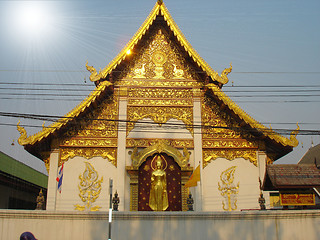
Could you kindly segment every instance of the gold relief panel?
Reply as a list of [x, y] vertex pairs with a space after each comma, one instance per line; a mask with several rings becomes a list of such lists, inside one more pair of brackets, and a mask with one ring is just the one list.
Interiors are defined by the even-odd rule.
[[116, 83], [115, 86], [139, 87], [152, 87], [173, 88], [179, 88], [183, 87], [194, 88], [199, 88], [203, 87], [203, 83], [201, 82], [197, 82], [190, 80], [175, 80], [175, 81], [164, 79], [160, 81], [147, 79], [122, 79], [122, 80]]
[[79, 190], [79, 196], [82, 201], [84, 205], [75, 204], [75, 210], [82, 211], [98, 211], [102, 207], [98, 206], [93, 206], [93, 204], [97, 199], [100, 195], [102, 187], [101, 186], [102, 181], [103, 183], [103, 178], [102, 176], [99, 180], [99, 176], [98, 173], [94, 168], [89, 162], [85, 162], [86, 166], [84, 173], [79, 175], [79, 178], [80, 182], [78, 186]]
[[74, 138], [72, 139], [65, 139], [60, 143], [60, 147], [72, 146], [73, 147], [117, 147], [117, 138], [90, 138], [92, 139], [84, 138]]
[[160, 125], [165, 124], [168, 120], [173, 119], [181, 120], [186, 124], [186, 128], [193, 134], [193, 108], [189, 107], [131, 107], [129, 106], [127, 110], [127, 116], [128, 120], [127, 127], [127, 137], [129, 133], [134, 127], [136, 122], [143, 119], [148, 118], [152, 119], [156, 123]]
[[169, 39], [168, 35], [164, 29], [155, 29], [154, 32], [150, 34], [151, 37], [146, 41], [143, 47], [139, 50], [139, 54], [135, 55], [132, 61], [131, 60], [132, 64], [128, 65], [120, 75], [120, 79], [156, 79], [171, 79], [175, 80], [186, 79], [200, 79], [197, 75], [189, 66], [180, 52], [176, 44]]
[[237, 204], [236, 206], [237, 200], [237, 195], [239, 191], [239, 181], [235, 186], [234, 182], [236, 166], [233, 166], [229, 168], [222, 172], [220, 176], [221, 184], [218, 181], [218, 189], [223, 197], [224, 197], [224, 201], [222, 201], [222, 206], [223, 210], [228, 211], [233, 211], [237, 209]]
[[82, 157], [88, 159], [90, 159], [94, 157], [101, 157], [108, 160], [110, 162], [115, 166], [117, 167], [117, 148], [61, 148], [60, 150], [60, 154], [59, 167], [64, 162], [68, 161], [68, 160], [77, 156]]
[[192, 99], [129, 99], [128, 101], [128, 105], [131, 106], [186, 106], [191, 107], [193, 106], [193, 102]]
[[203, 138], [202, 143], [203, 148], [253, 148], [257, 149], [258, 147], [258, 143], [253, 141], [248, 141], [244, 139], [231, 139], [229, 140], [225, 139], [221, 140], [215, 139], [204, 139]]
[[131, 98], [151, 98], [168, 99], [166, 98], [175, 99], [192, 99], [192, 90], [190, 89], [163, 89], [143, 88], [130, 88], [129, 90], [128, 97]]
[[116, 120], [118, 119], [118, 101], [116, 96], [110, 96], [110, 98], [106, 99], [96, 108], [92, 112], [88, 114], [79, 121], [74, 124], [67, 132], [64, 137], [68, 138], [77, 136], [84, 137], [92, 137], [96, 138], [103, 137], [112, 137], [117, 138], [117, 132], [118, 124]]
[[229, 150], [223, 149], [204, 149], [203, 152], [203, 168], [207, 166], [210, 162], [217, 159], [218, 158], [222, 158], [232, 161], [230, 160], [234, 160], [237, 158], [242, 158], [248, 160], [256, 166], [257, 166], [257, 156], [256, 149], [227, 149]]
[[[139, 148], [143, 148], [151, 146], [155, 144], [160, 139], [127, 139], [126, 143], [126, 147], [128, 148], [132, 148], [136, 147]], [[183, 149], [184, 148], [193, 149], [194, 147], [194, 145], [193, 140], [185, 139], [162, 139], [166, 144], [171, 146], [171, 147]]]
[[202, 123], [203, 125], [202, 130], [204, 139], [217, 139], [222, 138], [235, 139], [244, 138], [248, 139], [252, 138], [252, 136], [242, 131], [240, 126], [231, 116], [220, 109], [216, 102], [208, 97], [204, 97], [204, 101], [202, 103]]

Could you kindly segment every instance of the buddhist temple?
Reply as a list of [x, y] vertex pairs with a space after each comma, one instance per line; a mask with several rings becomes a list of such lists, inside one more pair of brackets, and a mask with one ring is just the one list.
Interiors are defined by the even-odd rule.
[[[141, 27], [119, 54], [99, 72], [87, 62], [86, 67], [91, 74], [90, 79], [96, 87], [88, 97], [62, 118], [34, 135], [28, 136], [26, 130], [18, 124], [20, 134], [19, 143], [30, 153], [43, 160], [49, 173], [47, 203], [46, 210], [65, 211], [106, 211], [109, 207], [109, 179], [113, 179], [113, 189], [119, 196], [119, 211], [188, 211], [187, 198], [192, 193], [195, 211], [239, 211], [245, 209], [259, 209], [260, 182], [264, 180], [267, 165], [292, 151], [298, 144], [296, 137], [298, 128], [287, 138], [266, 127], [255, 120], [244, 111], [223, 92], [223, 86], [228, 83], [228, 76], [232, 70], [231, 64], [220, 74], [208, 65], [195, 51], [179, 29], [163, 2], [159, 0]], [[200, 180], [194, 188], [185, 186], [193, 172], [198, 166], [200, 170]], [[61, 187], [58, 192], [57, 177], [61, 177], [63, 170], [63, 179]]]

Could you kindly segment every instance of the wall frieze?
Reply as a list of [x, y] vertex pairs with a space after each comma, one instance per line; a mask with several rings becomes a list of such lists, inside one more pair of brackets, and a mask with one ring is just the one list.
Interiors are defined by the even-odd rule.
[[129, 132], [133, 129], [137, 121], [146, 118], [150, 118], [156, 123], [160, 125], [165, 124], [168, 120], [173, 119], [181, 120], [186, 124], [186, 128], [193, 134], [193, 108], [189, 107], [131, 107], [129, 106], [127, 110], [127, 116], [128, 120], [127, 127], [127, 137]]
[[210, 162], [215, 160], [218, 158], [223, 158], [231, 161], [236, 159], [237, 158], [243, 158], [250, 161], [252, 163], [256, 166], [257, 166], [257, 158], [256, 149], [203, 149], [203, 168], [205, 168]]
[[168, 106], [172, 107], [177, 106], [185, 106], [192, 107], [193, 105], [193, 100], [191, 99], [129, 99], [128, 102], [128, 106]]
[[117, 147], [117, 138], [74, 138], [72, 139], [68, 139], [64, 140], [60, 143], [60, 147]]
[[203, 146], [203, 148], [252, 148], [256, 149], [258, 148], [258, 144], [257, 143], [252, 141], [248, 141], [244, 139], [229, 139], [231, 140], [223, 139], [219, 140], [215, 139], [204, 139], [202, 140]]
[[[135, 148], [133, 147], [143, 148], [151, 146], [155, 144], [159, 139], [136, 139], [130, 138], [126, 140], [126, 147], [129, 148]], [[190, 149], [194, 148], [194, 143], [192, 139], [162, 139], [166, 144], [171, 146], [175, 148], [179, 148], [181, 149], [186, 148]]]
[[192, 99], [192, 90], [190, 89], [169, 89], [163, 88], [159, 89], [149, 88], [130, 88], [128, 95], [129, 98], [145, 98], [150, 99], [148, 98], [168, 99]]
[[75, 148], [71, 147], [73, 148], [61, 148], [60, 151], [60, 155], [59, 166], [61, 166], [63, 162], [65, 162], [74, 157], [79, 156], [88, 159], [88, 160], [94, 157], [98, 157], [98, 156], [108, 160], [110, 162], [115, 166], [117, 167], [117, 148], [105, 148], [99, 147], [101, 148], [92, 148], [88, 147], [84, 148]]

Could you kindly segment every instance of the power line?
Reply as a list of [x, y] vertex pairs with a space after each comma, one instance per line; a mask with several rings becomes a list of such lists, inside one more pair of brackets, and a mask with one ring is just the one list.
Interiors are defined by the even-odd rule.
[[[17, 118], [21, 118], [54, 122], [67, 122], [71, 119], [72, 120], [76, 118], [70, 117], [51, 115], [27, 114], [16, 113], [0, 112], [0, 116]], [[154, 122], [144, 121], [135, 122], [135, 121], [122, 120], [90, 118], [77, 118], [77, 122], [69, 122], [74, 126], [80, 126], [82, 121], [91, 121], [91, 123], [94, 121], [104, 121], [118, 123], [134, 123], [138, 129], [151, 127], [154, 126], [158, 126], [159, 124]], [[218, 126], [198, 125], [199, 124], [188, 125], [180, 123], [166, 123], [165, 127], [168, 129], [184, 129], [190, 127], [195, 129], [199, 128], [204, 129], [227, 129], [239, 131], [246, 131], [250, 133], [255, 130], [246, 129], [239, 127]], [[278, 128], [276, 129], [258, 129], [259, 131], [264, 132], [268, 134], [275, 134], [275, 132], [280, 133], [284, 135], [290, 135], [294, 129]], [[298, 135], [320, 135], [320, 130], [300, 130]], [[16, 124], [4, 123], [0, 123], [0, 125], [12, 126], [16, 126]], [[37, 127], [42, 128], [42, 126], [36, 125], [22, 125], [20, 126], [33, 127]], [[107, 129], [91, 129], [94, 130], [104, 131]], [[93, 124], [93, 126], [100, 126], [100, 124], [96, 123], [98, 124]], [[125, 128], [121, 124], [120, 127]], [[144, 132], [150, 132], [149, 130]], [[50, 126], [46, 128], [50, 128]]]

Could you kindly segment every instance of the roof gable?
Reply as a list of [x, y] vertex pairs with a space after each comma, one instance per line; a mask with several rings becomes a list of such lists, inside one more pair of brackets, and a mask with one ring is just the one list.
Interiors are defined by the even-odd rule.
[[130, 57], [130, 53], [135, 52], [135, 48], [151, 27], [156, 24], [156, 20], [163, 19], [163, 20], [169, 28], [175, 38], [180, 45], [199, 68], [204, 72], [211, 78], [213, 82], [216, 82], [222, 85], [227, 83], [228, 81], [227, 75], [231, 72], [233, 66], [224, 70], [221, 75], [220, 75], [209, 66], [199, 55], [192, 47], [186, 39], [171, 16], [167, 9], [165, 5], [162, 1], [157, 1], [153, 9], [145, 21], [142, 25], [137, 32], [129, 42], [115, 58], [102, 70], [98, 73], [94, 67], [86, 65], [87, 66], [87, 70], [91, 72], [90, 80], [94, 82], [99, 82], [102, 80], [107, 79], [108, 75], [122, 63], [122, 62]]

